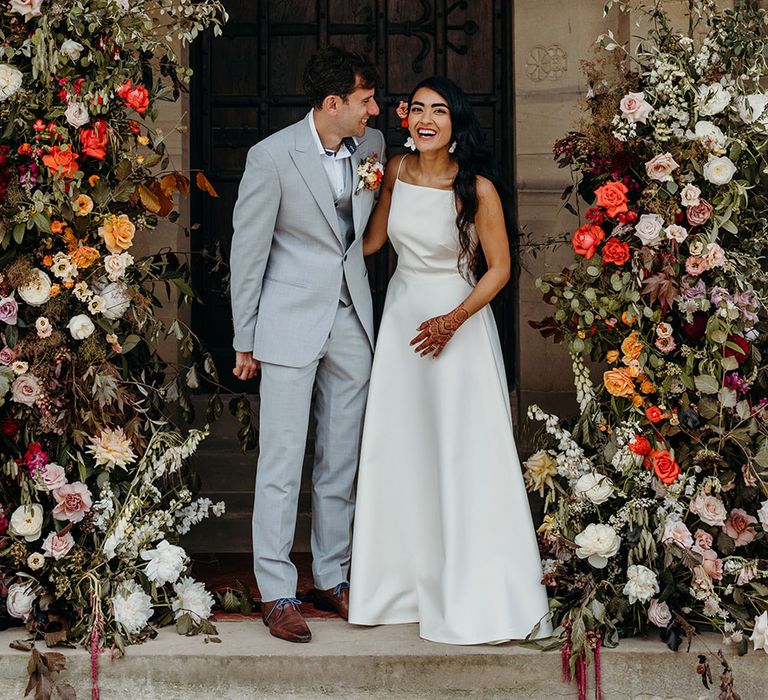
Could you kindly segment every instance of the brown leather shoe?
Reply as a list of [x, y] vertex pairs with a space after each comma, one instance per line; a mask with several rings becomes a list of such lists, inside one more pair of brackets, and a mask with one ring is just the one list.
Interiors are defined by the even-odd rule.
[[349, 583], [343, 582], [334, 588], [325, 590], [315, 589], [314, 603], [316, 608], [327, 611], [334, 611], [345, 620], [348, 620], [349, 610]]
[[300, 600], [293, 598], [283, 598], [272, 601], [262, 601], [262, 616], [264, 624], [268, 627], [271, 634], [276, 637], [290, 642], [305, 643], [311, 641], [311, 632], [299, 610]]

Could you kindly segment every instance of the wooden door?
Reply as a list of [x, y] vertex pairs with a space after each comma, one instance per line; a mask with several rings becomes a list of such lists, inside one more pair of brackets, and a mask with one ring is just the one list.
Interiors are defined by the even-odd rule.
[[[211, 270], [211, 257], [228, 258], [232, 230], [231, 216], [248, 149], [264, 137], [306, 116], [308, 105], [300, 87], [303, 67], [315, 49], [330, 43], [367, 53], [375, 59], [383, 78], [376, 94], [383, 111], [372, 125], [385, 133], [391, 154], [400, 148], [405, 137], [393, 110], [419, 80], [436, 73], [449, 76], [467, 92], [499, 160], [513, 183], [512, 2], [503, 0], [223, 0], [230, 16], [222, 37], [202, 36], [192, 48], [193, 81], [191, 127], [192, 165], [203, 169], [219, 191], [219, 200], [199, 197], [193, 200], [193, 219], [202, 226], [193, 236], [193, 276], [203, 302], [193, 310], [193, 325], [213, 354], [224, 383], [232, 379], [233, 352], [231, 348], [232, 331], [225, 267]], [[494, 305], [510, 384], [514, 386], [516, 337], [514, 294], [508, 294]], [[392, 266], [391, 253], [386, 249], [368, 261], [377, 326]]]

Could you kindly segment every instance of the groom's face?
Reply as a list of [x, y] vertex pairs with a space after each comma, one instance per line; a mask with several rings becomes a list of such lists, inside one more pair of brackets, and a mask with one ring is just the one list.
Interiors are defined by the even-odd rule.
[[360, 83], [360, 77], [358, 76], [355, 88], [347, 97], [346, 101], [339, 99], [337, 103], [337, 110], [336, 117], [338, 121], [339, 131], [343, 132], [344, 136], [352, 136], [363, 137], [369, 119], [378, 115], [380, 110], [375, 98], [375, 88], [364, 88]]

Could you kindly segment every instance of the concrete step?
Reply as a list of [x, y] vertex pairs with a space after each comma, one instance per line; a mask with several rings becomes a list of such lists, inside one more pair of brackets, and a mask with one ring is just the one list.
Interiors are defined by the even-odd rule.
[[[310, 620], [314, 640], [309, 644], [291, 644], [272, 638], [259, 620], [217, 622], [221, 643], [204, 643], [203, 637], [180, 637], [171, 629], [162, 630], [156, 640], [128, 649], [126, 657], [110, 664], [108, 654], [101, 656], [100, 683], [102, 700], [176, 700], [308, 698], [435, 700], [446, 698], [551, 700], [557, 698], [576, 698], [575, 687], [561, 684], [559, 652], [543, 652], [513, 644], [458, 647], [425, 642], [418, 637], [418, 625], [400, 625], [372, 628], [356, 628], [339, 621]], [[719, 636], [705, 636], [706, 648], [695, 639], [691, 653], [674, 653], [657, 640], [624, 640], [618, 648], [604, 651], [602, 661], [604, 700], [689, 700], [717, 698], [717, 690], [705, 690], [695, 672], [698, 653], [708, 653], [717, 688], [718, 664], [712, 652], [722, 646]], [[744, 700], [765, 698], [766, 656], [761, 652], [739, 657], [728, 646], [723, 649], [734, 670], [735, 689]], [[23, 637], [21, 628], [0, 633], [0, 685], [6, 698], [22, 698], [28, 654], [8, 649], [11, 640]], [[85, 650], [63, 650], [70, 665], [64, 676], [75, 687], [78, 699], [90, 696], [90, 662]]]

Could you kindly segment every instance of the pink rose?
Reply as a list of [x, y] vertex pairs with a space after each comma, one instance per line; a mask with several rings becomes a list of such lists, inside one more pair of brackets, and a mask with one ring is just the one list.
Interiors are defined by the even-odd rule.
[[55, 463], [51, 462], [46, 465], [42, 471], [41, 478], [45, 488], [49, 491], [54, 491], [66, 485], [67, 481], [65, 471], [63, 467]]
[[26, 373], [17, 377], [11, 386], [12, 400], [16, 402], [29, 406], [33, 406], [37, 400], [41, 398], [43, 393], [37, 378], [33, 374]]
[[717, 557], [717, 553], [713, 550], [705, 550], [703, 556], [702, 567], [711, 579], [718, 580], [722, 579], [723, 573], [723, 561]]
[[54, 532], [50, 532], [42, 544], [42, 550], [46, 556], [58, 560], [66, 556], [75, 544], [73, 536], [69, 533], [59, 536]]
[[11, 297], [0, 298], [0, 321], [2, 321], [9, 325], [16, 325], [18, 313], [18, 304], [12, 295]]
[[664, 182], [672, 180], [671, 172], [680, 167], [670, 153], [664, 153], [656, 156], [645, 164], [646, 171], [649, 178], [653, 180]]
[[690, 549], [694, 543], [694, 539], [686, 525], [681, 521], [675, 521], [667, 520], [662, 538], [662, 543], [674, 543], [685, 549]]
[[709, 525], [718, 526], [724, 525], [725, 520], [727, 513], [723, 503], [716, 497], [700, 492], [692, 502], [689, 509], [695, 514], [699, 516], [702, 521]]
[[706, 200], [700, 199], [697, 205], [687, 207], [686, 214], [689, 223], [693, 226], [700, 226], [707, 222], [712, 214], [713, 208]]
[[712, 548], [713, 540], [712, 536], [708, 533], [701, 529], [697, 529], [694, 535], [695, 544], [693, 550], [701, 554], [705, 551]]
[[653, 107], [645, 100], [643, 91], [638, 93], [629, 93], [623, 97], [620, 103], [620, 109], [624, 117], [632, 122], [639, 122], [646, 123], [648, 115], [653, 111]]
[[16, 358], [16, 354], [14, 350], [6, 346], [0, 350], [0, 364], [8, 366], [14, 362]]
[[736, 546], [743, 546], [748, 544], [754, 540], [756, 534], [755, 529], [750, 525], [757, 523], [757, 518], [748, 514], [743, 509], [733, 508], [723, 527], [725, 533], [730, 537], [734, 539]]
[[91, 494], [86, 485], [79, 481], [64, 485], [53, 492], [55, 498], [57, 503], [53, 510], [53, 517], [58, 520], [68, 520], [74, 523], [80, 522], [92, 506], [92, 499]]

